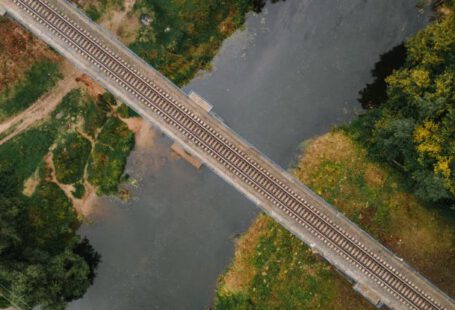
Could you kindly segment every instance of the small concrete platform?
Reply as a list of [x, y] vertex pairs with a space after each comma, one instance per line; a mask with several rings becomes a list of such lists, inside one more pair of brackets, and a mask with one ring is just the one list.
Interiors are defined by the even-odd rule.
[[195, 92], [193, 91], [191, 91], [189, 95], [189, 97], [192, 101], [198, 105], [204, 110], [209, 113], [212, 109], [214, 107], [203, 98]]

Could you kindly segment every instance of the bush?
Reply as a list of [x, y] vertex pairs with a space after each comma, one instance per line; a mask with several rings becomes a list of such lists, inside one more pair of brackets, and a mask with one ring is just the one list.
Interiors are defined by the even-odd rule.
[[126, 164], [127, 158], [134, 145], [134, 134], [128, 128], [126, 124], [119, 119], [111, 117], [106, 122], [99, 135], [90, 159], [88, 169], [89, 174], [88, 178], [91, 184], [97, 187], [97, 194], [107, 194], [116, 193]]
[[91, 143], [86, 139], [76, 132], [74, 132], [65, 136], [59, 143], [53, 152], [53, 160], [56, 172], [56, 176], [60, 183], [71, 184], [81, 181], [84, 174], [85, 167], [91, 151]]

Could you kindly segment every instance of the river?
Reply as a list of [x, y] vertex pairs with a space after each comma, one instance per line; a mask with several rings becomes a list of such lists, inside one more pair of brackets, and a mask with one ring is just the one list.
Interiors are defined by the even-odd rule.
[[[229, 126], [282, 166], [286, 167], [294, 161], [298, 145], [304, 140], [328, 131], [335, 125], [345, 123], [362, 110], [357, 100], [358, 91], [371, 81], [370, 71], [381, 55], [427, 24], [428, 14], [418, 12], [414, 0], [288, 0], [267, 6], [262, 14], [249, 16], [244, 30], [238, 32], [226, 41], [214, 62], [212, 71], [193, 80], [185, 89], [192, 89], [208, 100]], [[198, 171], [169, 152], [169, 147], [172, 143], [167, 137], [150, 132], [150, 142], [136, 149], [130, 156], [126, 171], [138, 184], [130, 186], [133, 199], [126, 203], [112, 198], [103, 198], [96, 202], [95, 211], [80, 229], [81, 234], [88, 237], [102, 258], [95, 281], [83, 298], [70, 304], [71, 310], [160, 309], [205, 309], [210, 304], [218, 276], [224, 271], [232, 258], [234, 237], [246, 230], [259, 210], [205, 167]]]

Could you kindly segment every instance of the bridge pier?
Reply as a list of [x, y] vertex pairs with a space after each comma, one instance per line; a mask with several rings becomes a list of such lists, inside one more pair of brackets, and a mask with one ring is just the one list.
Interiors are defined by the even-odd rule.
[[194, 167], [199, 170], [202, 166], [203, 162], [196, 157], [183, 146], [179, 143], [175, 141], [171, 147], [172, 152], [173, 151], [183, 159], [193, 166]]

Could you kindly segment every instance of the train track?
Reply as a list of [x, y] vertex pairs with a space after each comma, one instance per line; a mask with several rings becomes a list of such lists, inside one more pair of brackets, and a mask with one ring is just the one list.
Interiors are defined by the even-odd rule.
[[173, 98], [156, 84], [118, 56], [100, 41], [46, 1], [38, 0], [11, 0], [19, 7], [78, 52], [82, 56], [153, 111], [162, 120], [176, 129], [195, 145], [217, 161], [241, 180], [296, 221], [305, 227], [324, 243], [401, 301], [410, 309], [444, 309], [440, 304], [408, 280], [394, 268], [350, 235], [283, 182], [274, 176], [218, 132], [200, 117]]

